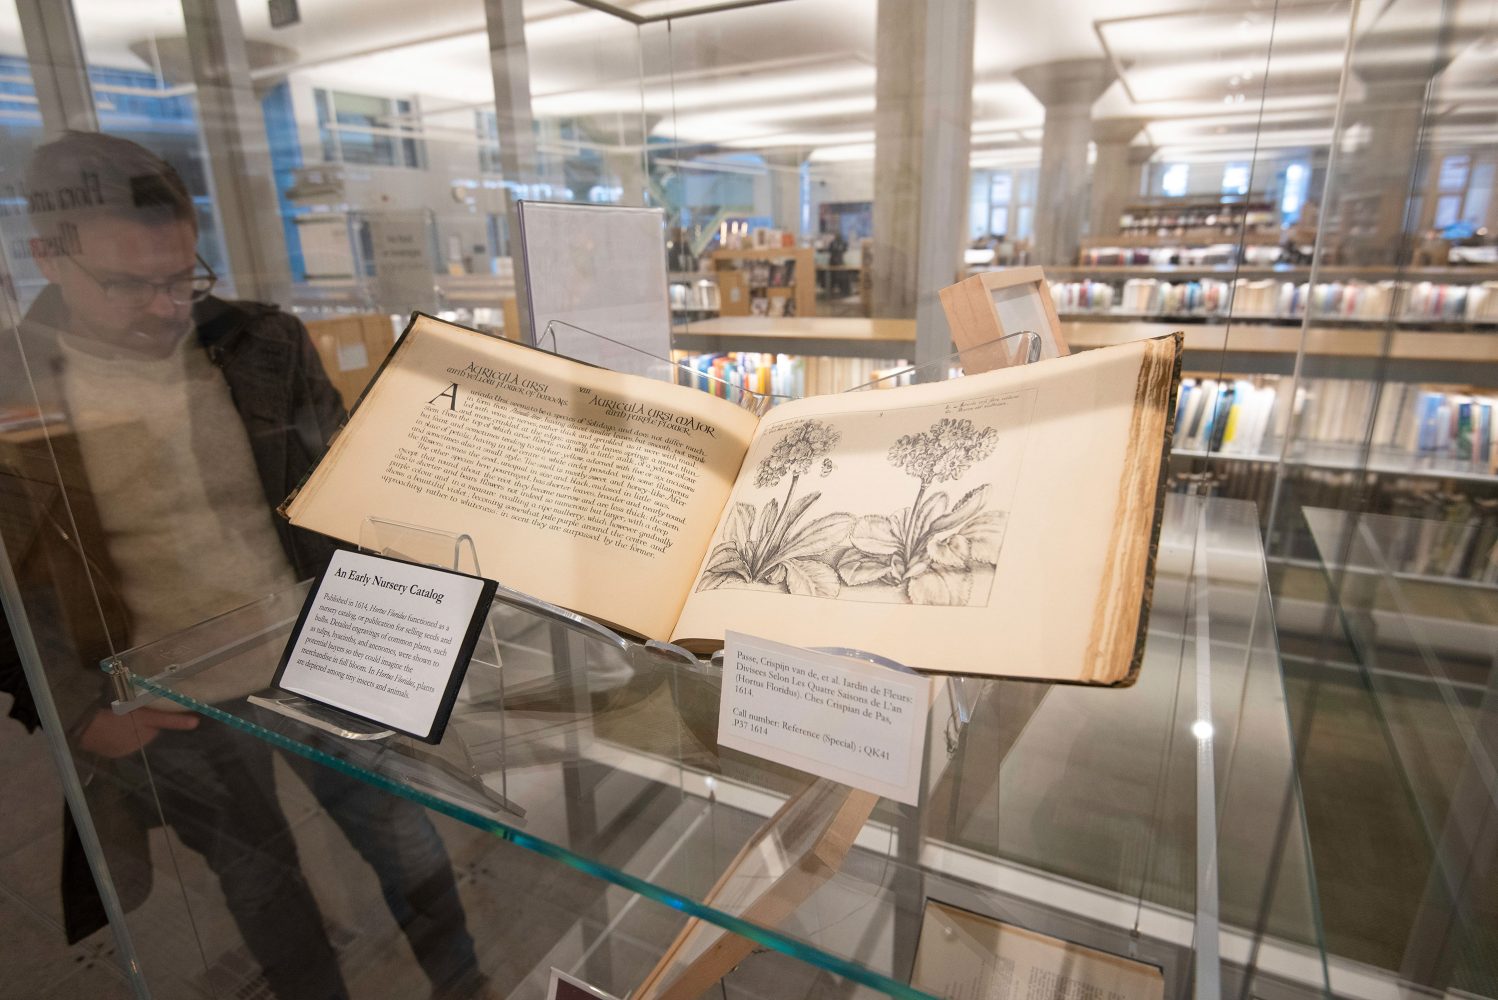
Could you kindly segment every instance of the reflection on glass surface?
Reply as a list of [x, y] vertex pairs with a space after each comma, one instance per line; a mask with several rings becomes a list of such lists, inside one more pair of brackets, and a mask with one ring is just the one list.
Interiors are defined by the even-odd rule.
[[[1052, 18], [1001, 0], [917, 3], [786, 0], [703, 12], [695, 0], [618, 1], [613, 12], [568, 0], [446, 0], [404, 5], [302, 0], [288, 25], [264, 2], [21, 0], [0, 5], [0, 232], [7, 331], [45, 295], [47, 243], [28, 218], [27, 161], [62, 128], [100, 129], [160, 155], [183, 179], [194, 231], [166, 269], [114, 238], [109, 273], [83, 254], [56, 263], [64, 279], [137, 282], [127, 301], [186, 306], [196, 254], [218, 278], [212, 300], [258, 300], [305, 324], [308, 350], [263, 371], [318, 390], [322, 423], [243, 403], [247, 440], [310, 455], [362, 391], [414, 308], [512, 338], [529, 329], [513, 208], [519, 199], [661, 207], [676, 362], [689, 382], [754, 399], [883, 383], [950, 354], [936, 289], [975, 270], [1041, 264], [1072, 350], [1185, 329], [1188, 349], [1170, 472], [1172, 488], [1236, 503], [1171, 503], [1146, 671], [1136, 690], [1094, 693], [990, 681], [951, 763], [918, 816], [879, 808], [846, 865], [785, 923], [768, 928], [772, 987], [804, 958], [896, 991], [913, 946], [906, 923], [924, 892], [966, 893], [1017, 924], [1045, 922], [1123, 954], [1133, 928], [1172, 965], [1193, 946], [1163, 928], [1200, 907], [1201, 760], [1214, 777], [1220, 932], [1225, 991], [1246, 993], [1266, 976], [1325, 986], [1317, 944], [1398, 986], [1494, 995], [1491, 877], [1468, 835], [1488, 818], [1494, 786], [1486, 707], [1498, 610], [1498, 351], [1498, 115], [1492, 4], [1469, 0], [1263, 4], [1081, 3]], [[117, 407], [101, 414], [49, 391], [53, 360], [8, 331], [0, 359], [0, 537], [40, 649], [34, 668], [66, 711], [54, 737], [75, 759], [148, 980], [170, 973], [185, 991], [227, 989], [213, 958], [241, 946], [211, 872], [190, 877], [179, 901], [140, 849], [141, 826], [111, 826], [108, 799], [147, 785], [143, 755], [94, 761], [76, 723], [108, 700], [98, 658], [173, 631], [154, 652], [177, 695], [206, 705], [230, 658], [265, 665], [299, 572], [262, 576], [253, 555], [281, 544], [195, 542], [181, 513], [206, 495], [214, 517], [265, 512], [283, 497], [248, 476], [250, 503], [225, 503], [220, 446], [158, 508], [157, 582], [199, 598], [203, 551], [234, 563], [242, 592], [130, 622], [115, 614], [134, 572], [93, 523], [112, 514], [98, 465], [111, 459], [120, 494], [158, 482], [162, 449], [140, 448], [139, 427], [164, 413], [123, 363], [101, 365]], [[492, 660], [518, 681], [518, 694], [480, 670], [471, 681], [468, 755], [431, 758], [305, 741], [292, 721], [228, 714], [234, 752], [265, 757], [262, 736], [340, 772], [372, 773], [617, 883], [693, 906], [800, 780], [713, 748], [713, 672], [627, 660], [515, 614], [498, 615]], [[474, 767], [600, 790], [566, 818], [530, 809], [523, 827], [470, 782]], [[610, 854], [612, 803], [645, 801], [672, 850], [645, 863]], [[43, 844], [5, 869], [57, 870], [59, 804], [50, 797], [9, 843]], [[641, 982], [661, 951], [620, 945], [610, 984], [619, 993]], [[254, 642], [223, 618], [174, 630], [271, 592]], [[1109, 931], [1050, 902], [1080, 884]], [[363, 909], [384, 913], [376, 878], [355, 858], [345, 881], [368, 883]], [[1210, 712], [1198, 700], [1196, 662], [1212, 663]], [[198, 933], [205, 947], [184, 960], [165, 943]], [[188, 354], [210, 385], [223, 355]], [[68, 924], [48, 874], [47, 919]], [[417, 967], [390, 990], [426, 988]]]
[[[932, 723], [933, 784], [920, 810], [866, 806], [840, 834], [836, 817], [852, 807], [849, 791], [773, 765], [716, 746], [719, 671], [685, 666], [551, 625], [519, 609], [497, 607], [492, 624], [498, 647], [481, 646], [444, 745], [434, 749], [401, 737], [378, 744], [337, 740], [294, 722], [214, 701], [215, 676], [246, 655], [261, 655], [270, 670], [279, 645], [269, 637], [257, 648], [232, 637], [284, 635], [297, 607], [295, 594], [280, 596], [122, 657], [146, 691], [194, 707], [285, 748], [429, 806], [799, 958], [903, 996], [901, 951], [870, 943], [868, 927], [920, 918], [921, 898], [908, 880], [919, 877], [928, 895], [981, 902], [984, 910], [1082, 934], [1104, 949], [1131, 933], [1145, 935], [1155, 959], [1178, 971], [1193, 942], [1166, 930], [1171, 912], [1199, 921], [1197, 842], [1222, 843], [1221, 910], [1207, 910], [1237, 954], [1268, 931], [1283, 948], [1318, 940], [1284, 710], [1252, 510], [1241, 503], [1169, 503], [1150, 641], [1140, 683], [1125, 691], [984, 681], [971, 724], [950, 732], [944, 719]], [[611, 767], [614, 794], [671, 796], [676, 845], [667, 861], [617, 856], [609, 848], [617, 832], [587, 826], [586, 799], [570, 802], [563, 816], [538, 807], [556, 787], [603, 763]], [[1198, 749], [1186, 719], [1212, 720], [1206, 759], [1224, 793], [1204, 807], [1196, 801]], [[1020, 890], [1026, 885], [1075, 885], [1078, 900], [1043, 904]], [[523, 819], [484, 795], [502, 779]], [[1199, 670], [1211, 665], [1210, 703], [1200, 703]], [[765, 864], [781, 873], [756, 882], [751, 872]], [[703, 931], [683, 947], [703, 947]]]

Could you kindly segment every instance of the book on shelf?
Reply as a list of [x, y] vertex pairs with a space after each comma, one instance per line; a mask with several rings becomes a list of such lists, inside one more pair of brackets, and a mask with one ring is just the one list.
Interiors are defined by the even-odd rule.
[[1248, 380], [1222, 380], [1189, 378], [1182, 380], [1177, 401], [1175, 448], [1188, 451], [1208, 451], [1225, 454], [1259, 455], [1264, 453], [1266, 442], [1283, 438], [1288, 420], [1288, 408], [1278, 405], [1279, 398], [1275, 387]]
[[669, 286], [669, 293], [672, 310], [680, 312], [717, 312], [721, 306], [719, 287], [716, 281], [709, 277], [702, 277], [689, 281], [683, 280], [673, 281]]
[[594, 618], [622, 631], [707, 653], [732, 629], [798, 645], [865, 649], [907, 664], [937, 671], [1113, 684], [1132, 681], [1142, 651], [1181, 346], [1180, 334], [949, 380], [882, 391], [815, 396], [782, 404], [762, 415], [691, 388], [597, 368], [417, 314], [307, 480], [281, 507], [293, 524], [352, 542], [369, 516], [464, 532], [473, 538], [483, 572], [504, 586]]
[[1106, 282], [1086, 280], [1080, 281], [1050, 283], [1050, 290], [1058, 313], [1090, 312], [1108, 312], [1113, 310], [1116, 296], [1114, 286]]
[[[1293, 488], [1281, 494], [1291, 507], [1361, 510], [1367, 515], [1393, 515], [1403, 520], [1389, 528], [1377, 527], [1388, 569], [1398, 573], [1491, 585], [1498, 584], [1498, 498], [1477, 495], [1465, 486], [1437, 476], [1383, 475], [1371, 493], [1365, 473], [1358, 469], [1303, 466], [1294, 469]], [[1263, 513], [1271, 503], [1279, 470], [1270, 463], [1227, 463], [1210, 469], [1177, 470], [1171, 477], [1171, 488], [1178, 492], [1228, 497], [1256, 502]], [[1280, 519], [1275, 530], [1286, 531], [1293, 551], [1309, 539], [1298, 538], [1293, 528], [1301, 523], [1298, 515]], [[1301, 553], [1301, 558], [1318, 558], [1314, 549]]]
[[1493, 438], [1493, 411], [1498, 402], [1494, 397], [1435, 389], [1427, 386], [1400, 384], [1386, 389], [1390, 396], [1388, 403], [1382, 405], [1374, 426], [1374, 443], [1389, 442], [1422, 455], [1441, 456], [1472, 463], [1474, 471], [1498, 472], [1498, 453]]
[[724, 397], [733, 388], [787, 399], [838, 392], [886, 379], [910, 369], [906, 362], [874, 359], [791, 355], [760, 352], [732, 352], [702, 353], [674, 352], [678, 367], [677, 382]]
[[1376, 450], [1374, 462], [1396, 454], [1414, 461], [1431, 458], [1449, 460], [1465, 467], [1451, 469], [1479, 474], [1498, 472], [1498, 443], [1494, 439], [1494, 411], [1498, 398], [1447, 386], [1412, 383], [1390, 383], [1379, 393], [1373, 381], [1324, 378], [1302, 380], [1292, 401], [1276, 384], [1280, 377], [1260, 376], [1253, 379], [1183, 378], [1177, 397], [1175, 445], [1180, 450], [1256, 456], [1272, 453], [1287, 436], [1302, 444], [1359, 447], [1367, 440]]
[[1456, 387], [1435, 384], [1390, 383], [1379, 393], [1374, 382], [1333, 379], [1312, 379], [1302, 387], [1297, 405], [1296, 436], [1313, 442], [1357, 446], [1367, 439], [1376, 450], [1415, 459], [1443, 459], [1465, 467], [1452, 470], [1482, 474], [1498, 472], [1498, 450], [1494, 441], [1493, 412], [1498, 399]]
[[1422, 576], [1462, 579], [1488, 584], [1498, 584], [1498, 499], [1472, 497], [1461, 492], [1434, 489], [1395, 497], [1390, 511], [1401, 518], [1388, 533], [1383, 554], [1391, 570]]
[[1349, 280], [1334, 280], [1312, 284], [1268, 278], [1202, 278], [1179, 280], [1148, 277], [1129, 277], [1116, 285], [1092, 279], [1051, 284], [1055, 307], [1062, 313], [1110, 313], [1129, 316], [1181, 316], [1188, 315], [1294, 319], [1305, 316], [1308, 304], [1312, 318], [1331, 320], [1381, 321], [1394, 317], [1405, 323], [1498, 323], [1498, 281], [1478, 284]]
[[[1079, 264], [1086, 266], [1136, 266], [1159, 267], [1173, 266], [1212, 267], [1228, 267], [1239, 261], [1240, 249], [1238, 241], [1223, 241], [1203, 245], [1139, 246], [1107, 246], [1099, 245], [1084, 247], [1079, 251]], [[1277, 262], [1280, 252], [1279, 246], [1250, 244], [1242, 247], [1243, 264], [1253, 266], [1271, 265]]]

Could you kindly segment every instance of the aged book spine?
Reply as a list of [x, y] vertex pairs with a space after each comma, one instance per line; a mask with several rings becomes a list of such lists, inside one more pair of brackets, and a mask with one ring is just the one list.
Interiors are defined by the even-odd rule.
[[[1146, 627], [1152, 600], [1156, 556], [1163, 517], [1169, 459], [1174, 427], [1174, 401], [1181, 374], [1183, 335], [1182, 331], [1150, 342], [1140, 366], [1130, 429], [1130, 442], [1158, 443], [1154, 461], [1127, 462], [1119, 488], [1118, 514], [1099, 592], [1102, 602], [1093, 623], [1089, 646], [1089, 661], [1083, 680], [1096, 683], [1132, 683], [1141, 666], [1147, 633]], [[1115, 591], [1136, 585], [1139, 580], [1143, 586], [1137, 617], [1125, 615], [1128, 599]], [[1120, 677], [1105, 672], [1105, 665], [1126, 661], [1129, 669]], [[1146, 518], [1150, 519], [1148, 534], [1143, 530]]]

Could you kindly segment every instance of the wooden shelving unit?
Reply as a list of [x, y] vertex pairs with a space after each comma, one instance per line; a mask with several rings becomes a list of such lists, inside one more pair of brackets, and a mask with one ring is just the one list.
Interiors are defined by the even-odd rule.
[[[1075, 351], [1164, 335], [1180, 329], [1185, 334], [1186, 368], [1248, 374], [1288, 374], [1293, 368], [1301, 337], [1300, 325], [1206, 322], [1186, 323], [1168, 319], [1063, 318], [1063, 333]], [[753, 350], [877, 357], [910, 357], [914, 350], [915, 324], [914, 320], [812, 317], [804, 318], [726, 317], [691, 323], [676, 330], [676, 346], [692, 350]], [[1498, 339], [1465, 334], [1398, 330], [1394, 335], [1388, 356], [1391, 377], [1409, 381], [1449, 381], [1498, 380]], [[1347, 373], [1383, 364], [1383, 329], [1355, 326], [1316, 325], [1306, 332], [1307, 373], [1363, 377]]]
[[[1176, 448], [1173, 454], [1172, 474], [1184, 478], [1221, 480], [1226, 495], [1255, 499], [1266, 512], [1265, 491], [1281, 469], [1298, 484], [1286, 493], [1286, 504], [1305, 501], [1337, 506], [1329, 491], [1356, 490], [1382, 494], [1493, 496], [1498, 490], [1498, 479], [1478, 464], [1449, 456], [1377, 446], [1371, 453], [1335, 441], [1301, 440], [1285, 454], [1278, 438], [1251, 452]], [[1305, 355], [1298, 370], [1304, 380], [1358, 380], [1498, 387], [1498, 337], [1454, 332], [1333, 323], [1312, 325], [1305, 332]], [[1063, 334], [1073, 350], [1086, 350], [1182, 331], [1185, 338], [1184, 371], [1199, 378], [1260, 381], [1255, 378], [1294, 374], [1303, 336], [1301, 322], [1224, 322], [1212, 319], [1183, 322], [1168, 318], [1074, 317], [1062, 319]], [[803, 318], [723, 317], [678, 328], [675, 347], [696, 352], [762, 351], [816, 357], [914, 359], [915, 322], [850, 318]], [[1302, 540], [1292, 537], [1286, 542], [1290, 555], [1304, 555]], [[1488, 586], [1457, 579], [1459, 586]]]
[[1238, 230], [1246, 224], [1250, 234], [1278, 232], [1278, 219], [1273, 202], [1259, 198], [1163, 198], [1127, 205], [1121, 215], [1118, 226], [1123, 235], [1183, 234], [1193, 232], [1217, 233]]
[[[719, 284], [721, 316], [754, 316], [752, 300], [762, 297], [767, 300], [778, 298], [787, 299], [788, 315], [798, 318], [813, 317], [816, 311], [816, 271], [814, 251], [809, 248], [786, 247], [736, 250], [718, 250], [711, 255], [712, 269]], [[752, 280], [756, 264], [771, 268], [791, 268], [788, 279], [778, 284], [772, 280], [761, 284]]]

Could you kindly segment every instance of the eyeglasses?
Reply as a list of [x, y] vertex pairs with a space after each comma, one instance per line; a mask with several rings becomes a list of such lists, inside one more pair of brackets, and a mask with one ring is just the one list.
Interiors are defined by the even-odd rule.
[[200, 301], [209, 295], [217, 280], [216, 274], [200, 255], [194, 256], [204, 272], [170, 279], [162, 282], [154, 282], [136, 278], [106, 279], [100, 278], [74, 258], [69, 258], [72, 264], [94, 281], [112, 303], [125, 308], [139, 309], [149, 305], [159, 292], [165, 292], [171, 303], [185, 305]]

